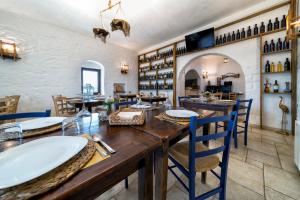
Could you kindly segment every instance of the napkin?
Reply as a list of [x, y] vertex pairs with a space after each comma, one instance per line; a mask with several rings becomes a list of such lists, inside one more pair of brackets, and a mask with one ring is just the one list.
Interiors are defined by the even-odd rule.
[[134, 116], [139, 115], [143, 114], [142, 113], [142, 111], [137, 111], [139, 112], [119, 112], [118, 115], [119, 116], [121, 120], [132, 120]]

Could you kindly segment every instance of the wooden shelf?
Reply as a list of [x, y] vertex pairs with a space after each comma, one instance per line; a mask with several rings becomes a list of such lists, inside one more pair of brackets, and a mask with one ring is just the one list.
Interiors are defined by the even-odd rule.
[[142, 73], [147, 72], [145, 73], [150, 72], [154, 72], [167, 69], [171, 69], [174, 67], [166, 67], [158, 69], [153, 69], [146, 71], [139, 72]]
[[280, 74], [291, 73], [291, 71], [285, 71], [281, 72], [263, 72], [262, 74], [266, 75], [269, 74]]
[[166, 59], [173, 57], [174, 56], [167, 56], [165, 57], [164, 57], [152, 60], [148, 61], [144, 61], [144, 62], [139, 61], [140, 64], [144, 64], [153, 62]]
[[291, 52], [291, 49], [284, 49], [286, 50], [282, 50], [271, 52], [265, 53], [261, 53], [261, 55], [268, 55], [275, 54], [284, 53]]
[[270, 92], [268, 93], [264, 92], [264, 94], [276, 94], [274, 95], [278, 94], [282, 94], [283, 96], [283, 94], [288, 95], [292, 94], [292, 92], [277, 92], [279, 93]]

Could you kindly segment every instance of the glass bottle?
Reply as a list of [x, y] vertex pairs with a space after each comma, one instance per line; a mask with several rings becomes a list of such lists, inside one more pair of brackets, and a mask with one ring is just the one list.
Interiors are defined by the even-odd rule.
[[272, 31], [273, 29], [273, 25], [271, 21], [271, 19], [270, 19], [268, 24], [267, 27], [267, 31]]
[[267, 61], [265, 67], [265, 71], [266, 73], [270, 72], [270, 65], [269, 61]]
[[291, 67], [291, 64], [288, 58], [286, 58], [286, 60], [284, 64], [284, 71], [290, 71]]
[[281, 62], [279, 61], [277, 65], [277, 71], [279, 72], [283, 72], [283, 66]]
[[269, 46], [267, 41], [266, 40], [264, 46], [263, 51], [264, 53], [268, 53], [269, 51]]
[[227, 42], [231, 42], [232, 39], [231, 38], [230, 32], [229, 34], [228, 32], [227, 38]]
[[289, 49], [289, 45], [290, 47], [289, 42], [287, 39], [287, 37], [285, 37], [285, 39], [283, 43], [283, 49], [286, 50], [284, 49]]
[[281, 28], [285, 28], [286, 26], [286, 15], [283, 15], [283, 17], [281, 21]]
[[280, 24], [277, 16], [275, 19], [274, 26], [274, 30], [276, 30], [280, 28]]
[[236, 38], [235, 31], [233, 31], [232, 36], [232, 41], [235, 41]]
[[222, 44], [222, 36], [220, 34], [219, 39], [218, 45], [219, 43], [219, 45]]
[[279, 37], [278, 40], [276, 44], [276, 51], [278, 51], [282, 50], [282, 45], [283, 47], [281, 39]]
[[227, 43], [226, 42], [226, 35], [224, 33], [223, 40], [223, 44]]
[[272, 62], [270, 68], [270, 72], [275, 72], [275, 66], [274, 62]]
[[258, 35], [258, 29], [257, 24], [255, 24], [254, 29], [254, 35]]
[[251, 37], [252, 33], [251, 27], [249, 26], [248, 25], [247, 36], [247, 37]]
[[261, 22], [260, 31], [260, 33], [265, 33], [265, 27], [264, 22]]
[[244, 28], [242, 28], [241, 35], [242, 40], [244, 38], [245, 38], [246, 33], [245, 32]]
[[236, 38], [237, 40], [241, 39], [241, 35], [239, 30], [237, 30]]
[[273, 91], [274, 93], [278, 93], [279, 91], [279, 85], [276, 79], [275, 82], [273, 86]]
[[276, 51], [275, 50], [275, 44], [273, 39], [272, 38], [270, 45], [269, 51], [272, 52]]
[[264, 84], [265, 86], [264, 91], [265, 93], [269, 93], [270, 91], [270, 84], [268, 80], [269, 79], [266, 79], [266, 83]]

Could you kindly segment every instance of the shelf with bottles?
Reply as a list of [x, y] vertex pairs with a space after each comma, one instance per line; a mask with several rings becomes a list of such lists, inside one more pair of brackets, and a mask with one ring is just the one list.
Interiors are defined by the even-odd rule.
[[290, 88], [290, 82], [285, 82], [285, 87], [284, 89], [280, 89], [280, 85], [276, 79], [274, 82], [274, 84], [271, 84], [269, 81], [269, 79], [265, 79], [264, 88], [263, 92], [266, 94], [291, 94], [292, 92]]
[[279, 94], [283, 95], [284, 94], [289, 95], [293, 92], [264, 92], [264, 94]]
[[264, 71], [261, 73], [265, 74], [280, 73], [286, 73], [291, 71], [291, 61], [290, 63], [289, 58], [285, 58], [287, 59], [285, 61], [283, 65], [280, 61], [279, 61], [276, 66], [273, 61], [272, 63], [271, 61], [271, 65], [269, 60], [267, 60], [265, 65], [264, 67]]
[[139, 84], [139, 90], [172, 90], [173, 88], [173, 83], [171, 82], [166, 82], [162, 83], [148, 84]]
[[139, 63], [141, 64], [157, 61], [164, 59], [166, 59], [172, 57], [173, 57], [173, 49], [167, 49], [169, 50], [165, 50], [161, 52], [157, 51], [157, 53], [150, 56], [143, 55], [139, 56]]
[[139, 70], [140, 73], [144, 72], [148, 72], [160, 70], [167, 69], [172, 69], [173, 67], [173, 60], [169, 60], [171, 61], [168, 61], [152, 65], [151, 65], [144, 67], [140, 67]]
[[148, 81], [152, 80], [150, 81], [158, 80], [173, 79], [173, 73], [171, 70], [170, 72], [160, 73], [156, 74], [146, 75], [145, 71], [143, 75], [140, 75], [140, 79], [138, 80], [143, 81]]
[[280, 53], [284, 52], [291, 51], [290, 46], [290, 41], [289, 41], [286, 36], [283, 41], [281, 38], [278, 38], [276, 43], [275, 45], [274, 39], [271, 39], [270, 43], [268, 43], [267, 39], [265, 42], [264, 40], [264, 44], [261, 53], [262, 51], [261, 55], [266, 55], [276, 53]]
[[222, 46], [230, 44], [237, 42], [254, 38], [258, 37], [261, 35], [266, 35], [275, 33], [286, 29], [286, 17], [284, 14], [280, 23], [277, 16], [273, 24], [271, 19], [270, 19], [266, 29], [266, 27], [262, 21], [259, 29], [257, 24], [254, 25], [253, 29], [251, 29], [251, 26], [248, 26], [247, 31], [243, 28], [242, 27], [241, 32], [239, 28], [236, 32], [236, 34], [234, 30], [232, 33], [224, 33], [224, 35], [217, 36], [215, 40], [215, 46]]
[[293, 51], [290, 49], [284, 49], [282, 50], [277, 50], [273, 52], [261, 53], [261, 55], [265, 55], [276, 54], [283, 53], [287, 53]]

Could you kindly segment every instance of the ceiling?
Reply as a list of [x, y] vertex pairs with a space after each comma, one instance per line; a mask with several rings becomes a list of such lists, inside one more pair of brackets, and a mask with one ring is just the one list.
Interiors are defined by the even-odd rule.
[[[131, 24], [131, 34], [129, 38], [125, 38], [122, 32], [113, 32], [108, 40], [117, 44], [137, 51], [180, 35], [196, 28], [210, 23], [223, 17], [266, 0], [186, 0], [182, 1], [176, 0], [122, 0], [122, 7], [124, 14], [120, 13], [115, 17], [123, 17], [125, 13], [125, 19]], [[0, 0], [0, 8], [5, 10], [23, 15], [48, 23], [62, 27], [93, 37], [92, 27], [101, 27], [100, 23], [99, 11], [107, 5], [108, 0], [16, 0]], [[104, 25], [106, 29], [110, 29], [110, 21], [115, 15], [116, 10], [112, 11], [103, 16]], [[114, 3], [118, 0], [112, 0]]]

